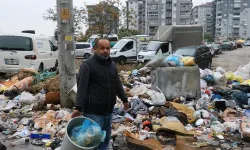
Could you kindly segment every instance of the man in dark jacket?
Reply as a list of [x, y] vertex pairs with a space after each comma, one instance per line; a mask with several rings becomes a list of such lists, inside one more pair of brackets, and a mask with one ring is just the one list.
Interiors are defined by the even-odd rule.
[[77, 93], [75, 106], [76, 110], [72, 113], [72, 117], [80, 116], [82, 111], [84, 116], [89, 118], [93, 120], [99, 124], [102, 129], [106, 131], [106, 138], [104, 142], [99, 145], [97, 149], [106, 150], [110, 141], [112, 120], [112, 114], [116, 100], [116, 95], [122, 100], [124, 105], [124, 109], [127, 110], [128, 108], [127, 98], [120, 80], [117, 69], [115, 63], [111, 60], [110, 55], [110, 42], [106, 39], [98, 39], [95, 43], [94, 50], [95, 54], [81, 65], [78, 78], [77, 85], [78, 88]]

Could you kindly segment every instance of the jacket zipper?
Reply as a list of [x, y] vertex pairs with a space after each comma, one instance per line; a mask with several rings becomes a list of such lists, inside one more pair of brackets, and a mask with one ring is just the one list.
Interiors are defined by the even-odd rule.
[[109, 94], [109, 100], [108, 111], [110, 107], [110, 83], [108, 71], [107, 66], [107, 61], [106, 63], [106, 71], [108, 80]]

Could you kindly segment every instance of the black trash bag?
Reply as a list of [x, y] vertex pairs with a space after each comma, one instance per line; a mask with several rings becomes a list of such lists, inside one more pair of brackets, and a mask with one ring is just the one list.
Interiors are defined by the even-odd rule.
[[18, 90], [14, 89], [10, 90], [5, 91], [4, 96], [8, 97], [11, 101], [12, 100], [17, 96], [21, 94], [20, 93]]
[[178, 110], [172, 107], [170, 107], [170, 108], [166, 110], [166, 116], [172, 116], [178, 118], [180, 121], [184, 126], [188, 124], [188, 119], [186, 114], [178, 111]]
[[214, 91], [213, 94], [218, 94], [222, 96], [223, 98], [224, 99], [229, 100], [233, 99], [233, 95], [232, 97], [233, 91], [231, 90], [221, 90], [219, 91]]
[[0, 144], [0, 150], [7, 150], [7, 147], [1, 143]]
[[248, 98], [247, 93], [237, 90], [233, 90], [232, 92], [233, 92], [232, 96], [233, 100], [235, 100], [237, 104], [238, 105], [243, 108], [243, 105], [248, 105]]
[[233, 85], [232, 89], [235, 90], [239, 90], [246, 93], [250, 93], [250, 86], [248, 85]]

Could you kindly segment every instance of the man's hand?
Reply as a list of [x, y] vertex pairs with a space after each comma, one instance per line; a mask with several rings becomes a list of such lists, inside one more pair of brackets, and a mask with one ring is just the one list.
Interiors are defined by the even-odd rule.
[[74, 110], [71, 116], [71, 118], [75, 118], [76, 117], [81, 116], [81, 112], [77, 110]]
[[124, 111], [127, 111], [129, 108], [129, 104], [127, 103], [122, 104], [124, 105]]

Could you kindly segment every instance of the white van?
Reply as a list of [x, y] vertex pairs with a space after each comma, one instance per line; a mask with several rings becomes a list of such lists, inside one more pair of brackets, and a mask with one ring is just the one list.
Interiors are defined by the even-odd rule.
[[151, 41], [147, 46], [138, 53], [138, 56], [137, 61], [139, 62], [143, 62], [141, 63], [147, 62], [154, 58], [156, 55], [160, 55], [164, 53], [168, 52], [168, 45], [169, 47], [168, 43], [166, 43], [159, 41]]
[[137, 54], [138, 54], [140, 50], [144, 48], [152, 38], [153, 37], [151, 37], [147, 35], [134, 35], [136, 36], [126, 37], [118, 41], [111, 50], [110, 55], [112, 59], [116, 62], [121, 63], [119, 64], [124, 64], [128, 61], [136, 61], [137, 59]]
[[[106, 36], [108, 35], [104, 34], [103, 37], [106, 37], [107, 37], [107, 39], [110, 41], [110, 46], [112, 47], [117, 43], [118, 39], [118, 35], [116, 34], [109, 34], [108, 37]], [[94, 46], [96, 39], [100, 38], [102, 36], [98, 35], [93, 35], [86, 41], [90, 43], [91, 43], [93, 47], [94, 47]]]
[[17, 73], [21, 68], [31, 68], [39, 72], [42, 72], [43, 70], [50, 69], [56, 69], [58, 66], [58, 54], [57, 47], [53, 45], [53, 43], [47, 39], [48, 38], [42, 36], [38, 36], [34, 34], [25, 33], [21, 33], [19, 34], [0, 34], [0, 73], [13, 74]]

